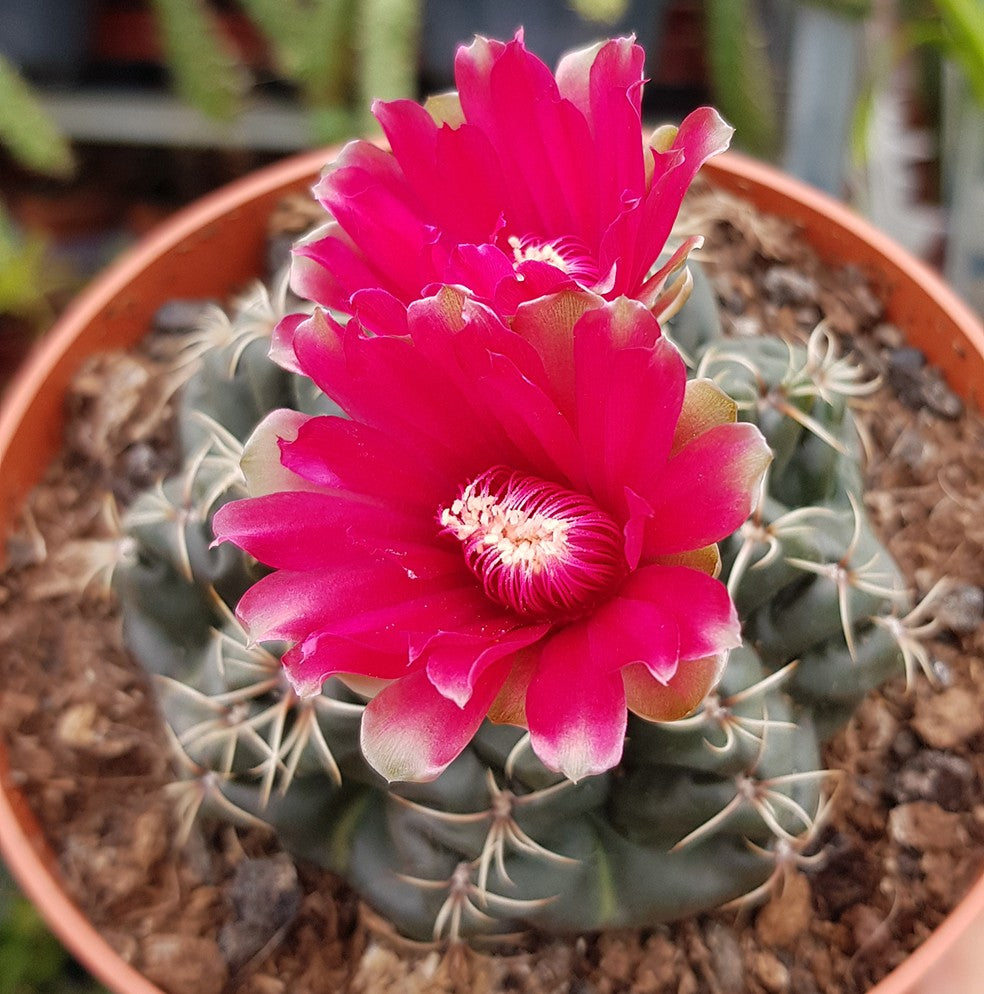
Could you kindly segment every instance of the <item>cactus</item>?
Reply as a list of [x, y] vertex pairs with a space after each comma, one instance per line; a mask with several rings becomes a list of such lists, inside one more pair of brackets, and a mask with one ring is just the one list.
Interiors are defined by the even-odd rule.
[[[829, 779], [820, 759], [821, 743], [848, 718], [862, 696], [905, 664], [907, 674], [925, 658], [908, 621], [902, 579], [865, 518], [851, 400], [871, 389], [821, 326], [806, 343], [723, 337], [698, 271], [695, 297], [668, 329], [701, 377], [714, 378], [737, 402], [743, 419], [757, 423], [777, 455], [755, 516], [722, 546], [723, 573], [742, 620], [745, 644], [732, 652], [721, 681], [693, 715], [673, 723], [652, 723], [631, 716], [623, 759], [615, 770], [574, 783], [542, 766], [522, 729], [486, 722], [467, 749], [432, 783], [387, 785], [363, 760], [358, 742], [363, 700], [334, 678], [315, 697], [300, 699], [284, 678], [277, 645], [252, 643], [235, 617], [235, 604], [264, 568], [230, 545], [211, 548], [210, 517], [220, 505], [244, 495], [240, 464], [252, 429], [274, 409], [326, 414], [332, 407], [306, 380], [269, 362], [270, 334], [287, 305], [261, 290], [187, 339], [176, 361], [187, 377], [176, 419], [182, 457], [174, 475], [131, 505], [124, 518], [127, 554], [114, 571], [127, 643], [154, 678], [180, 760], [181, 779], [172, 787], [183, 836], [192, 831], [199, 811], [245, 825], [271, 825], [286, 850], [336, 871], [407, 937], [424, 940], [507, 934], [529, 927], [564, 932], [657, 923], [762, 893], [786, 858], [805, 858], [826, 809]], [[290, 414], [280, 414], [280, 428], [288, 433]]]

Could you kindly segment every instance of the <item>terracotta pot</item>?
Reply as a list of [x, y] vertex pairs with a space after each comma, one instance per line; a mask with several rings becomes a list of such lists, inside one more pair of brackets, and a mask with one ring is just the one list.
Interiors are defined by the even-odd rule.
[[[177, 296], [222, 298], [260, 270], [267, 217], [274, 202], [287, 190], [308, 187], [331, 153], [321, 151], [292, 158], [224, 188], [174, 216], [88, 288], [40, 345], [10, 389], [0, 419], [0, 534], [11, 531], [18, 507], [58, 448], [62, 426], [62, 396], [73, 372], [88, 354], [133, 343], [143, 334], [153, 313], [163, 301]], [[801, 223], [808, 239], [826, 260], [855, 263], [874, 277], [886, 297], [888, 317], [945, 372], [952, 386], [979, 408], [984, 406], [984, 331], [979, 320], [929, 270], [838, 203], [767, 167], [730, 153], [705, 166], [705, 174], [718, 185], [742, 195], [760, 208]], [[64, 943], [99, 980], [118, 994], [161, 994], [160, 990], [137, 973], [114, 952], [61, 889], [55, 862], [30, 811], [15, 786], [0, 742], [0, 847], [15, 877]], [[977, 990], [982, 962], [974, 969], [975, 931], [984, 927], [984, 879], [980, 880], [938, 930], [904, 964], [878, 984], [869, 994], [967, 994]]]

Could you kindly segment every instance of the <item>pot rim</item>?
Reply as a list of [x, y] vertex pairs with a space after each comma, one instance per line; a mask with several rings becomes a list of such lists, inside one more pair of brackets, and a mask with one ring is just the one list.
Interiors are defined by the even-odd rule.
[[[949, 378], [963, 396], [983, 408], [984, 328], [974, 313], [932, 270], [841, 203], [774, 168], [730, 151], [705, 164], [704, 175], [717, 186], [760, 201], [764, 190], [771, 190], [771, 202], [760, 207], [791, 219], [808, 229], [808, 239], [824, 259], [877, 264], [886, 276], [887, 313]], [[63, 387], [71, 371], [66, 355], [81, 331], [115, 302], [135, 278], [202, 228], [232, 216], [242, 203], [311, 183], [336, 151], [324, 149], [293, 156], [239, 179], [189, 205], [161, 224], [90, 284], [56, 322], [9, 385], [0, 410], [0, 478], [11, 492], [0, 497], [0, 530], [7, 532], [16, 507], [39, 475], [10, 473], [10, 447], [36, 410], [36, 397], [43, 391]], [[163, 994], [158, 988], [122, 958], [69, 898], [59, 882], [57, 864], [33, 815], [13, 783], [4, 743], [0, 740], [0, 852], [15, 879], [61, 941], [98, 980], [119, 994]], [[984, 876], [980, 877], [941, 924], [904, 962], [869, 990], [869, 994], [906, 994], [927, 974], [984, 915]], [[939, 311], [933, 324], [921, 323], [912, 309], [916, 299], [931, 301]], [[958, 344], [950, 352], [947, 334]]]

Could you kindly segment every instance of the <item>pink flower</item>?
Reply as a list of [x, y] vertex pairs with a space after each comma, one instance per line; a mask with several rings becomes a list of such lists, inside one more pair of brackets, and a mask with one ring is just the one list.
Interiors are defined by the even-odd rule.
[[740, 642], [737, 614], [716, 574], [717, 543], [749, 515], [770, 452], [756, 427], [735, 422], [735, 405], [708, 381], [687, 381], [683, 362], [643, 303], [567, 292], [520, 305], [511, 329], [489, 308], [453, 288], [410, 304], [392, 335], [367, 335], [354, 319], [344, 328], [320, 310], [293, 329], [294, 363], [349, 415], [349, 419], [274, 412], [258, 429], [243, 460], [252, 497], [225, 505], [214, 515], [216, 541], [232, 541], [274, 570], [246, 592], [237, 610], [255, 639], [293, 642], [283, 662], [298, 694], [316, 694], [325, 678], [336, 674], [371, 697], [364, 714], [361, 739], [367, 760], [389, 780], [433, 779], [463, 750], [485, 717], [529, 728], [533, 748], [545, 764], [575, 780], [610, 769], [621, 759], [627, 709], [652, 720], [673, 720], [693, 710], [719, 675], [728, 651]]
[[698, 238], [687, 239], [664, 265], [655, 269], [688, 186], [705, 160], [727, 148], [732, 130], [711, 107], [692, 112], [679, 128], [662, 127], [643, 143], [640, 113], [644, 52], [628, 38], [617, 39], [563, 57], [555, 75], [524, 47], [521, 31], [509, 44], [480, 38], [456, 53], [457, 94], [435, 99], [426, 108], [405, 100], [373, 105], [392, 152], [361, 140], [348, 144], [326, 172], [314, 191], [335, 220], [295, 250], [292, 282], [301, 297], [359, 316], [366, 326], [384, 330], [397, 302], [407, 305], [442, 284], [462, 285], [502, 315], [511, 316], [522, 301], [567, 288], [584, 287], [611, 300], [623, 295], [640, 299], [659, 315], [677, 305], [688, 290], [686, 273], [679, 273]]

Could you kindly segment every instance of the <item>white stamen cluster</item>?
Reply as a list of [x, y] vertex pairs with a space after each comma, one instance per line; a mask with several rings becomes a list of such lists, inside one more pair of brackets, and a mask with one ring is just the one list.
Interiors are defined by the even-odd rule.
[[530, 261], [545, 262], [559, 269], [566, 274], [571, 274], [567, 263], [554, 244], [547, 242], [524, 242], [516, 236], [510, 236], [507, 241], [513, 252], [515, 266]]
[[491, 599], [527, 617], [561, 620], [577, 618], [599, 601], [626, 574], [622, 530], [591, 498], [542, 479], [497, 466], [485, 472], [466, 485], [450, 506], [441, 510], [438, 518], [445, 531], [461, 542], [466, 563]]
[[479, 545], [492, 548], [502, 564], [511, 567], [520, 567], [529, 574], [539, 573], [548, 560], [560, 558], [566, 551], [568, 522], [539, 512], [530, 513], [520, 508], [503, 505], [497, 495], [474, 492], [480, 481], [473, 481], [450, 507], [441, 511], [441, 524], [464, 543], [474, 537]]

